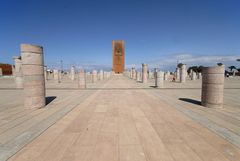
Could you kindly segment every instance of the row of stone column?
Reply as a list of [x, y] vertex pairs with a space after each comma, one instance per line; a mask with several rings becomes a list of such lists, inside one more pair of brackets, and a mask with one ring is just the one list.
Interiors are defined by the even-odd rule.
[[[90, 74], [90, 72], [85, 72], [85, 70], [84, 69], [80, 69], [78, 75], [76, 79], [78, 79], [79, 88], [86, 88], [86, 83], [87, 78], [90, 78], [92, 83], [96, 83], [98, 80], [102, 81], [102, 80], [110, 78], [111, 74], [111, 72], [109, 72], [101, 70], [98, 73], [97, 70], [93, 70]], [[59, 70], [53, 70], [53, 72], [54, 80], [59, 83], [61, 82], [61, 74]], [[71, 73], [70, 78], [73, 80], [75, 80], [75, 70], [72, 70], [74, 68], [71, 68]]]
[[[98, 73], [97, 70], [93, 70], [91, 73], [89, 72], [86, 73], [86, 77], [90, 78], [92, 83], [94, 83], [98, 81], [99, 79], [100, 81], [108, 78], [109, 78], [111, 74], [111, 72], [109, 72], [101, 70]], [[62, 74], [59, 70], [55, 69], [53, 71], [53, 78], [56, 82], [60, 83], [61, 81]], [[76, 77], [76, 74], [74, 66], [72, 66], [71, 69], [70, 74], [69, 76], [71, 80], [75, 80], [78, 79], [79, 76], [77, 75]], [[80, 72], [82, 70], [81, 68]], [[48, 72], [44, 72], [46, 73]], [[44, 74], [46, 75], [48, 74]]]
[[[177, 66], [175, 74], [175, 81], [179, 81], [180, 83], [184, 83], [186, 82], [187, 74], [187, 69], [185, 64], [183, 64], [179, 69]], [[202, 73], [197, 73], [191, 70], [190, 69], [190, 73], [189, 76], [191, 80], [201, 79], [202, 77]]]
[[175, 77], [175, 81], [179, 81], [181, 83], [185, 83], [186, 82], [186, 78], [187, 74], [186, 65], [184, 64], [182, 64], [180, 68], [178, 67], [177, 66], [174, 76], [175, 74], [174, 79]]
[[[46, 102], [45, 95], [46, 95], [45, 88], [45, 80], [47, 76], [47, 70], [44, 65], [43, 52], [43, 47], [29, 44], [21, 44], [21, 56], [15, 56], [13, 57], [15, 64], [14, 72], [16, 85], [17, 88], [24, 88], [24, 107], [29, 109], [30, 108], [41, 108], [45, 106]], [[95, 69], [92, 72], [92, 82], [95, 83], [96, 81], [110, 78], [112, 73], [101, 70], [98, 73]], [[79, 88], [86, 88], [86, 73], [82, 68], [78, 74], [78, 82]], [[53, 74], [54, 80], [61, 81], [61, 72], [58, 70], [53, 70]], [[71, 69], [72, 77], [70, 78], [74, 79], [73, 74], [75, 77], [75, 71]]]
[[[206, 107], [222, 107], [223, 105], [223, 101], [224, 81], [225, 67], [223, 66], [218, 66], [216, 67], [203, 67], [202, 72], [203, 73], [198, 73], [198, 76], [195, 72], [191, 72], [190, 76], [192, 80], [195, 80], [197, 75], [199, 80], [202, 76], [202, 83], [201, 100], [201, 104]], [[136, 71], [134, 67], [129, 71], [125, 71], [125, 75], [132, 79], [136, 79], [138, 82], [140, 79], [141, 74], [142, 76], [142, 80], [141, 78], [142, 83], [147, 83], [148, 75], [148, 71], [147, 66], [146, 64], [142, 64], [142, 72], [140, 72]], [[161, 71], [158, 71], [155, 67], [154, 71], [155, 87], [157, 87], [162, 88], [164, 85], [164, 81], [169, 73], [167, 71], [167, 74]], [[180, 82], [184, 83], [186, 80], [187, 74], [186, 65], [182, 65], [181, 68], [177, 68], [176, 73], [176, 78], [178, 78]]]
[[124, 75], [130, 78], [131, 79], [137, 80], [138, 82], [147, 83], [148, 77], [148, 68], [147, 64], [142, 64], [142, 71], [140, 72], [141, 71], [136, 71], [135, 67], [132, 67], [130, 71], [126, 71], [125, 70]]
[[[124, 74], [126, 76], [137, 81], [138, 82], [147, 83], [148, 79], [153, 79], [151, 78], [157, 79], [159, 80], [154, 82], [159, 82], [161, 80], [169, 80], [170, 75], [170, 71], [166, 72], [161, 71], [157, 72], [154, 70], [154, 72], [148, 71], [148, 67], [147, 64], [142, 64], [142, 69], [140, 73], [140, 71], [136, 71], [136, 70], [133, 66], [130, 71], [125, 71]], [[156, 86], [162, 86], [163, 83], [157, 83], [160, 84]]]
[[192, 80], [201, 79], [202, 77], [202, 73], [196, 72], [194, 72], [191, 68], [189, 75], [190, 79]]

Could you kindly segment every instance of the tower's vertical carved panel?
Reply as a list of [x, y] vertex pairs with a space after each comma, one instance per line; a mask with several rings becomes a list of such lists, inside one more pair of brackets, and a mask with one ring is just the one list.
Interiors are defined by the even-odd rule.
[[113, 66], [112, 68], [115, 73], [123, 73], [124, 71], [124, 53], [125, 55], [124, 50], [124, 41], [122, 40], [115, 40], [112, 42], [113, 58]]

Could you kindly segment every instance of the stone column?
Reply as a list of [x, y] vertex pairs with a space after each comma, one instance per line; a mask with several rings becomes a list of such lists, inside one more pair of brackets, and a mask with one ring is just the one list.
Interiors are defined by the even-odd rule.
[[197, 76], [198, 79], [201, 79], [202, 77], [202, 73], [198, 73]]
[[133, 73], [135, 69], [134, 68], [133, 66], [131, 69], [131, 79], [133, 79], [134, 75]]
[[101, 70], [99, 71], [100, 77], [100, 81], [102, 81], [104, 76], [103, 75], [103, 70]]
[[164, 84], [164, 72], [160, 71], [158, 72], [157, 72], [156, 76], [157, 82], [156, 80], [157, 84], [156, 82], [156, 87], [161, 88], [163, 88]]
[[196, 80], [196, 72], [193, 71], [191, 75], [191, 80]]
[[141, 80], [141, 76], [139, 71], [138, 70], [136, 76], [137, 74], [137, 82], [140, 82]]
[[148, 73], [147, 75], [148, 68], [147, 64], [142, 64], [142, 83], [147, 83]]
[[71, 72], [70, 70], [71, 80], [75, 80], [75, 67], [73, 66], [71, 66]]
[[15, 80], [16, 88], [23, 88], [23, 78], [22, 67], [22, 63], [21, 56], [15, 56], [13, 57], [15, 64], [15, 71], [14, 69]]
[[53, 75], [55, 82], [60, 83], [60, 74], [59, 70], [55, 69], [53, 71]]
[[180, 76], [181, 78], [180, 73], [180, 69], [178, 68], [176, 68], [176, 80], [180, 80]]
[[167, 73], [165, 71], [164, 76], [164, 81], [167, 81]]
[[79, 88], [81, 89], [85, 89], [86, 87], [86, 75], [84, 70], [82, 68], [79, 72]]
[[0, 77], [3, 75], [2, 70], [2, 68], [0, 68]]
[[103, 71], [103, 79], [107, 79], [107, 76], [106, 71]]
[[96, 83], [97, 81], [97, 72], [98, 71], [94, 70], [92, 72], [92, 83]]
[[132, 73], [130, 69], [129, 71], [129, 77], [131, 80], [132, 77]]
[[170, 76], [170, 72], [168, 70], [165, 74], [165, 80], [168, 81]]
[[148, 79], [152, 79], [153, 78], [153, 74], [151, 70], [149, 70], [148, 73]]
[[24, 107], [29, 109], [32, 108], [40, 108], [44, 107], [46, 103], [45, 98], [45, 89], [44, 68], [43, 49], [41, 46], [37, 46], [28, 44], [21, 44], [21, 50], [23, 71], [24, 81]]
[[192, 81], [192, 77], [193, 71], [191, 68], [190, 71], [189, 76], [191, 79]]
[[187, 65], [183, 64], [180, 70], [180, 81], [181, 83], [185, 83], [186, 81], [186, 66]]
[[134, 74], [134, 80], [137, 80], [137, 71], [135, 69]]
[[61, 82], [63, 75], [62, 71], [60, 69], [58, 72], [59, 79], [59, 83], [61, 83]]
[[86, 72], [86, 82], [92, 82], [92, 76], [90, 72]]
[[158, 73], [157, 68], [154, 68], [154, 73], [153, 73], [155, 84], [156, 88], [158, 85], [158, 83], [157, 80], [158, 82], [157, 77], [157, 71]]
[[134, 67], [133, 72], [133, 78], [135, 81], [137, 76], [136, 75], [136, 71]]
[[223, 105], [223, 100], [224, 82], [224, 78], [225, 68], [223, 64], [222, 66], [212, 67], [203, 67], [202, 74], [203, 75], [202, 80], [202, 87], [201, 104], [206, 107], [222, 107]]

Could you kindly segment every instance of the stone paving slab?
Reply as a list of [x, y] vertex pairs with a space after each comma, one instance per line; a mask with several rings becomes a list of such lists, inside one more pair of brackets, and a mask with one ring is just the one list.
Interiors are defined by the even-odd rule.
[[[172, 161], [176, 160], [203, 161], [209, 160], [226, 161], [238, 161], [240, 157], [240, 149], [216, 133], [212, 132], [205, 124], [200, 124], [195, 118], [196, 111], [188, 115], [175, 106], [176, 98], [167, 102], [164, 96], [164, 90], [160, 90], [130, 89], [136, 86], [136, 82], [120, 75], [116, 75], [104, 84], [103, 88], [129, 88], [129, 90], [98, 90], [93, 94], [83, 100], [79, 100], [80, 104], [50, 127], [30, 143], [22, 148], [18, 153], [9, 159], [11, 161], [16, 161], [20, 160], [29, 161], [49, 160], [54, 161], [75, 161], [83, 160], [96, 161], [125, 161], [129, 160], [144, 161]], [[188, 109], [183, 105], [181, 104], [181, 109]], [[190, 105], [189, 108], [195, 108]]]

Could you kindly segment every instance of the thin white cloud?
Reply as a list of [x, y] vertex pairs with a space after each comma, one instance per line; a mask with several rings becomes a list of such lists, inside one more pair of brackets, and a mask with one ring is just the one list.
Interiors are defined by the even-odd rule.
[[[183, 63], [187, 65], [188, 66], [201, 66], [199, 65], [206, 66], [213, 66], [217, 65], [217, 63], [221, 62], [227, 66], [234, 65], [238, 67], [240, 67], [240, 63], [235, 60], [240, 58], [240, 55], [196, 55], [184, 53], [179, 53], [181, 54], [176, 54], [168, 56], [162, 57], [160, 57], [156, 59], [144, 62], [148, 64], [149, 68], [159, 68], [163, 70], [174, 70], [176, 67], [177, 63]], [[141, 64], [137, 64], [136, 67], [137, 68], [141, 68]], [[131, 67], [133, 65], [127, 65], [127, 67]]]

